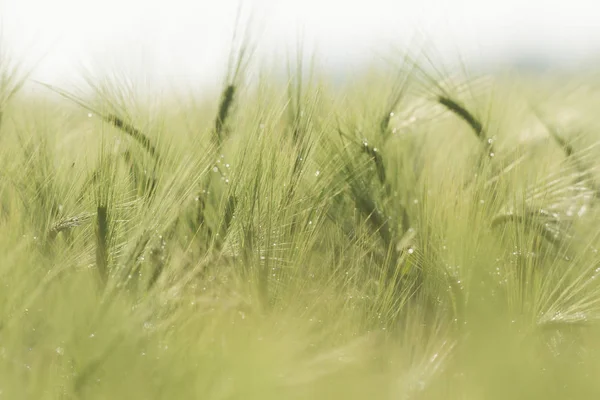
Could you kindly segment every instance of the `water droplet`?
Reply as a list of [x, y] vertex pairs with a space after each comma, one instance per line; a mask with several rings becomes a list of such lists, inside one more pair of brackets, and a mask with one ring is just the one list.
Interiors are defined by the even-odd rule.
[[55, 350], [57, 354], [62, 355], [64, 354], [64, 349], [61, 347], [57, 347], [56, 350]]
[[414, 250], [412, 247], [408, 249], [408, 253], [411, 254], [415, 253], [414, 252]]
[[315, 176], [319, 177], [318, 176], [320, 175], [320, 171], [318, 169], [315, 173]]
[[213, 172], [218, 172], [218, 167], [215, 166], [213, 169]]
[[494, 157], [495, 155], [492, 151], [489, 155], [490, 157]]
[[93, 114], [91, 113], [89, 113], [87, 114], [88, 118], [92, 118]]

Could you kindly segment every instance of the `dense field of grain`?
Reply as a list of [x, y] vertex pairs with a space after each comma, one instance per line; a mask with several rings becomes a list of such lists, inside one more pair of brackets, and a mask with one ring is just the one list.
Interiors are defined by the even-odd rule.
[[600, 87], [594, 74], [498, 74], [483, 76], [441, 68], [420, 57], [401, 57], [356, 74], [339, 85], [291, 57], [285, 79], [269, 70], [248, 73], [251, 51], [234, 51], [221, 93], [176, 92], [150, 95], [129, 77], [119, 75], [87, 76], [76, 90], [33, 83], [5, 58], [0, 66], [0, 399], [592, 399], [600, 395], [600, 291], [598, 147]]

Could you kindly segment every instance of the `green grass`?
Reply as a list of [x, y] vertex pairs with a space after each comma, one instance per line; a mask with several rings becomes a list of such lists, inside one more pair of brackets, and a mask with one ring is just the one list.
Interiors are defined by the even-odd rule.
[[600, 391], [600, 340], [599, 217], [597, 209], [598, 101], [594, 77], [543, 76], [524, 79], [515, 74], [447, 79], [443, 74], [427, 73], [407, 59], [391, 67], [377, 67], [336, 88], [314, 70], [304, 71], [302, 61], [288, 61], [288, 82], [280, 82], [265, 71], [251, 78], [245, 71], [252, 49], [245, 43], [232, 55], [221, 95], [156, 99], [137, 98], [134, 87], [118, 76], [93, 80], [77, 94], [48, 86], [48, 96], [19, 93], [23, 80], [12, 68], [0, 73], [0, 397], [11, 399], [533, 399], [596, 398]]

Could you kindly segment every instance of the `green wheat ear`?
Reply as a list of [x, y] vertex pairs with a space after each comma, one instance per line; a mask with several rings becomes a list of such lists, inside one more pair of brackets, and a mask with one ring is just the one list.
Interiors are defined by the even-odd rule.
[[48, 233], [48, 240], [51, 242], [62, 232], [78, 227], [89, 221], [94, 214], [85, 213], [77, 216], [62, 219], [56, 222], [51, 228]]
[[483, 125], [476, 117], [457, 101], [447, 96], [442, 95], [438, 97], [438, 102], [466, 122], [473, 131], [478, 139], [483, 144], [487, 154], [492, 158], [494, 154], [493, 142], [488, 140]]
[[96, 216], [96, 267], [100, 281], [104, 285], [106, 285], [108, 278], [108, 250], [109, 220], [108, 211], [106, 206], [98, 206]]
[[51, 85], [37, 81], [36, 82], [62, 97], [67, 99], [101, 117], [105, 121], [131, 137], [137, 142], [157, 161], [160, 159], [158, 152], [155, 146], [146, 134], [142, 132], [130, 124], [125, 122], [119, 117], [113, 114], [109, 114], [105, 115], [86, 103], [84, 100], [66, 91]]

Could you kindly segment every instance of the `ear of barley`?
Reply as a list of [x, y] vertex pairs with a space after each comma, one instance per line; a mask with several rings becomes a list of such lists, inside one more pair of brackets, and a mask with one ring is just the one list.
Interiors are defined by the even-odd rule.
[[107, 206], [98, 206], [96, 216], [96, 268], [102, 285], [106, 285], [108, 278], [108, 250], [109, 220]]
[[487, 140], [485, 131], [481, 122], [462, 105], [448, 96], [442, 96], [444, 95], [438, 97], [438, 102], [466, 122], [472, 129], [476, 136], [485, 147], [488, 155], [493, 156], [494, 151], [492, 142]]

